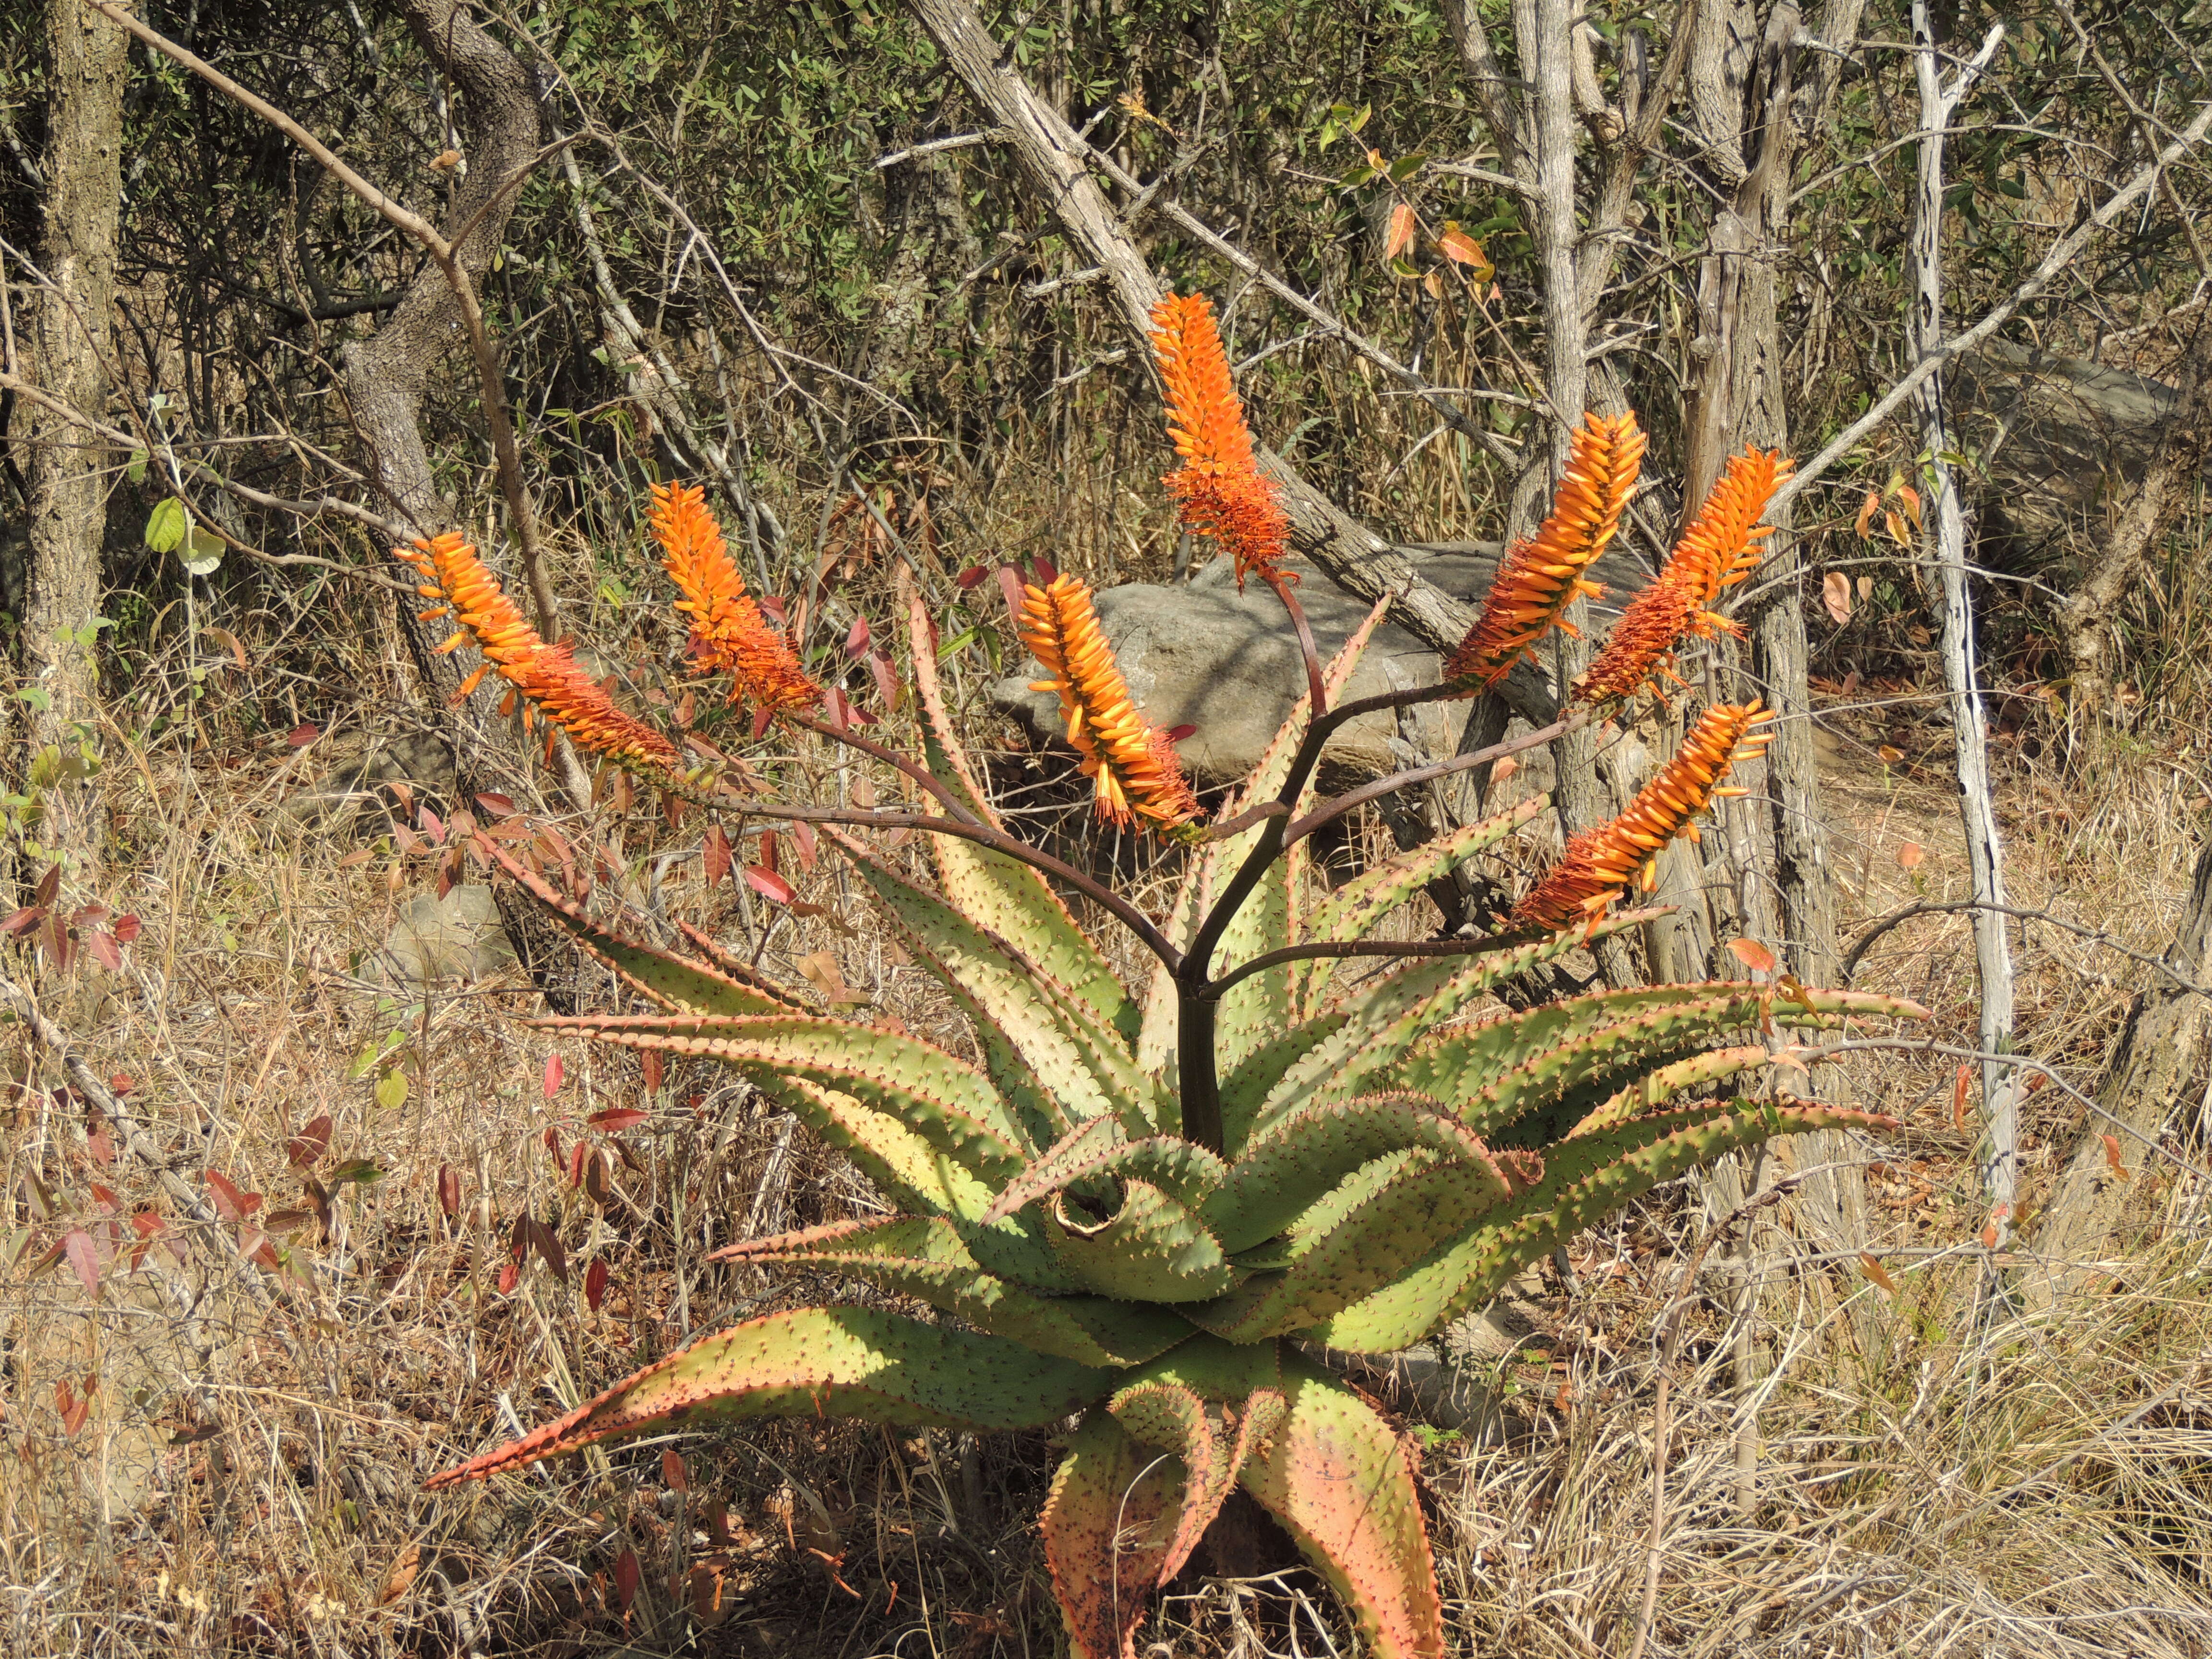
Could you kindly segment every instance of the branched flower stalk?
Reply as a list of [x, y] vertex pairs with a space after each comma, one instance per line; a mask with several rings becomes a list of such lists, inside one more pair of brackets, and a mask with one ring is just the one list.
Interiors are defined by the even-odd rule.
[[[852, 1159], [884, 1200], [878, 1212], [724, 1249], [715, 1260], [839, 1274], [936, 1310], [933, 1321], [844, 1304], [778, 1311], [695, 1340], [550, 1423], [433, 1478], [438, 1488], [648, 1431], [764, 1415], [822, 1415], [983, 1431], [1048, 1428], [1080, 1413], [1043, 1513], [1044, 1554], [1077, 1659], [1133, 1659], [1146, 1613], [1238, 1487], [1273, 1515], [1341, 1599], [1379, 1659], [1443, 1659], [1446, 1632], [1408, 1437], [1309, 1356], [1401, 1350], [1483, 1304], [1515, 1273], [1650, 1188], [1722, 1153], [1812, 1128], [1885, 1129], [1892, 1120], [1812, 1101], [1739, 1095], [1716, 1086], [1766, 1066], [1771, 984], [1627, 986], [1468, 1022], [1508, 981], [1656, 913], [1614, 908], [1767, 740], [1758, 702], [1717, 704], [1619, 819], [1577, 837], [1490, 937], [1404, 941], [1385, 927], [1430, 881], [1508, 845], [1545, 803], [1532, 799], [1362, 872], [1331, 894], [1310, 892], [1288, 851], [1316, 828], [1391, 790], [1544, 741], [1599, 716], [1589, 697], [1550, 729], [1311, 802], [1312, 777], [1329, 735], [1364, 712], [1474, 694], [1540, 644], [1619, 524], [1644, 447], [1633, 418], [1591, 419], [1543, 532], [1514, 556], [1443, 684], [1334, 706], [1382, 611], [1323, 666], [1304, 629], [1309, 686], [1254, 775], [1209, 827], [1165, 734], [1136, 707], [1085, 584], [1043, 567], [1008, 591], [1104, 820], [1183, 842], [1190, 867], [1166, 920], [1147, 916], [1097, 877], [1023, 842], [1002, 825], [945, 710], [928, 611], [905, 588], [919, 757], [803, 713], [821, 695], [748, 596], [697, 491], [657, 490], [652, 521], [702, 665], [728, 673], [761, 732], [815, 732], [896, 767], [937, 810], [862, 810], [744, 797], [748, 817], [821, 823], [915, 963], [939, 980], [975, 1030], [973, 1061], [890, 1026], [821, 1013], [713, 949], [696, 959], [628, 939], [489, 840], [482, 849], [652, 1009], [538, 1021], [548, 1030], [726, 1065]], [[1204, 301], [1170, 297], [1155, 320], [1182, 470], [1168, 481], [1186, 517], [1296, 608], [1278, 522]], [[458, 537], [404, 555], [523, 702], [617, 763], [659, 781], [677, 753], [526, 629]], [[1601, 658], [1611, 697], [1644, 688], [1683, 637], [1729, 625], [1711, 607], [1751, 562], [1775, 458], [1744, 456]], [[1909, 1002], [1788, 982], [1795, 1030], [1920, 1013]], [[1148, 988], [1127, 982], [1047, 880], [1123, 923], [1161, 964]], [[926, 883], [866, 838], [872, 829], [922, 832], [936, 868]]]

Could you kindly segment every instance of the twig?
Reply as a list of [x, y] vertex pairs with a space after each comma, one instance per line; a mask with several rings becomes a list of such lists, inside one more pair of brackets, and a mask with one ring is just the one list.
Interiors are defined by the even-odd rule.
[[2202, 995], [2212, 996], [2212, 988], [2182, 974], [2164, 958], [2120, 944], [2107, 933], [2052, 915], [2048, 910], [1967, 900], [1942, 902], [1921, 900], [1877, 920], [1856, 940], [1843, 959], [1839, 976], [1844, 985], [1849, 985], [1857, 965], [1873, 944], [1904, 922], [1921, 915], [1986, 910], [2019, 920], [2043, 922], [2158, 970], [2179, 988]]

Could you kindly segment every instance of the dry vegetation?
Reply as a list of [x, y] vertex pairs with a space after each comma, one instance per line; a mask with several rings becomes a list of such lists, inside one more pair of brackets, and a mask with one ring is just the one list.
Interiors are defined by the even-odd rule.
[[[145, 1132], [135, 1152], [20, 1023], [9, 1028], [14, 1090], [1, 1180], [27, 1205], [28, 1244], [8, 1277], [0, 1632], [22, 1654], [699, 1651], [739, 1654], [1049, 1654], [1060, 1642], [1030, 1525], [1051, 1465], [1042, 1437], [986, 1442], [798, 1421], [658, 1440], [428, 1499], [420, 1479], [575, 1401], [704, 1327], [842, 1288], [702, 1265], [720, 1243], [871, 1207], [864, 1183], [739, 1086], [678, 1064], [650, 1089], [631, 1056], [559, 1048], [518, 1021], [540, 1005], [517, 969], [420, 994], [395, 982], [378, 954], [403, 906], [434, 887], [441, 854], [388, 787], [319, 818], [298, 809], [354, 733], [386, 737], [410, 699], [398, 643], [364, 596], [359, 643], [307, 686], [281, 680], [284, 618], [229, 617], [249, 667], [212, 666], [202, 715], [149, 744], [113, 730], [116, 832], [132, 855], [106, 897], [143, 922], [118, 973], [82, 956], [68, 972], [13, 947], [8, 967]], [[1811, 1259], [1770, 1209], [1717, 1238], [1691, 1182], [1664, 1190], [1516, 1294], [1522, 1346], [1470, 1367], [1443, 1428], [1418, 1428], [1452, 1620], [1470, 1653], [2199, 1655], [2211, 1650], [2204, 1153], [2194, 1134], [2126, 1154], [2145, 1241], [2092, 1295], [2030, 1320], [1992, 1307], [1971, 1151], [1941, 1058], [1862, 1055], [1852, 1085], [1905, 1127], [1863, 1152], [1889, 1289], [1854, 1262]], [[672, 827], [641, 809], [558, 823], [638, 927], [693, 920], [823, 996], [860, 996], [921, 1033], [961, 1042], [944, 1001], [877, 933], [832, 862], [782, 861], [817, 916], [779, 913], [738, 884], [704, 884], [696, 820]], [[2017, 902], [2160, 952], [2187, 887], [2197, 786], [2147, 741], [2112, 757], [2094, 794], [2051, 781], [2028, 722], [2005, 781]], [[1828, 768], [1849, 936], [1902, 903], [1964, 890], [1942, 732], [1905, 688], [1837, 709]], [[2025, 1157], [2044, 1182], [2083, 1130], [2083, 1106], [2143, 969], [2079, 934], [2031, 923], [2020, 936], [2027, 1044], [2055, 1079], [2033, 1098]], [[1257, 1534], [1201, 1561], [1153, 1626], [1163, 1652], [1348, 1652], [1329, 1604]], [[1973, 988], [1963, 918], [1911, 921], [1869, 951], [1857, 982], [1927, 1002], [1941, 1041], [1971, 1042]], [[276, 1231], [267, 1257], [235, 1223], [181, 1216], [164, 1171], [204, 1194], [220, 1175]], [[306, 747], [246, 736], [225, 708], [288, 706], [323, 729]], [[100, 1240], [97, 1297], [50, 1246], [74, 1222]], [[799, 788], [849, 795], [863, 775], [810, 751]], [[1735, 1382], [1734, 1322], [1747, 1322], [1765, 1376], [1747, 1398]], [[1000, 775], [1047, 811], [1057, 787], [1009, 754]], [[141, 684], [185, 684], [180, 635]], [[520, 1217], [558, 1239], [510, 1267]], [[1652, 1536], [1655, 1442], [1664, 1448], [1662, 1524]], [[138, 1212], [163, 1224], [131, 1269]], [[292, 1143], [326, 1115], [328, 1146]]]

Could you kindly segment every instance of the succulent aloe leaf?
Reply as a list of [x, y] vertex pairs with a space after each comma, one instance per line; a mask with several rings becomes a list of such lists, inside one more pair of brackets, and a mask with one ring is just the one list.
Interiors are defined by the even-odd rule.
[[[1565, 1065], [1585, 1067], [1608, 1053], [1626, 1058], [1702, 1041], [1721, 1032], [1759, 1027], [1768, 1011], [1778, 1012], [1774, 988], [1746, 982], [1638, 987], [1579, 997], [1451, 1032], [1418, 1045], [1393, 1068], [1395, 1085], [1434, 1096], [1450, 1108], [1463, 1110], [1478, 1127], [1512, 1121], [1520, 1091]], [[1925, 1011], [1904, 1000], [1858, 992], [1808, 991], [1809, 1008], [1790, 1004], [1790, 1023], [1800, 1026], [1831, 1026], [1851, 1017], [1918, 1018]]]
[[1030, 1149], [988, 1079], [967, 1062], [900, 1030], [809, 1017], [599, 1016], [550, 1018], [532, 1022], [542, 1029], [562, 1030], [620, 1045], [714, 1059], [754, 1076], [763, 1072], [805, 1078], [842, 1091], [899, 1118], [930, 1143], [990, 1182], [1008, 1180], [1026, 1164]]
[[1176, 1522], [1157, 1571], [1155, 1584], [1164, 1585], [1186, 1562], [1230, 1491], [1236, 1474], [1229, 1461], [1233, 1436], [1225, 1417], [1187, 1387], [1167, 1382], [1146, 1382], [1121, 1388], [1109, 1398], [1108, 1408], [1126, 1431], [1140, 1443], [1172, 1450], [1182, 1468], [1183, 1479], [1176, 1506]]
[[1287, 1071], [1343, 1028], [1350, 1016], [1340, 1009], [1310, 1018], [1255, 1048], [1223, 1078], [1218, 1088], [1225, 1121], [1240, 1125], [1249, 1123]]
[[[1176, 1060], [1180, 1013], [1177, 983], [1163, 962], [1154, 960], [1143, 1004], [1140, 1030], [1134, 1054], [1139, 1069], [1150, 1076], [1170, 1075]], [[1163, 932], [1171, 945], [1181, 951], [1193, 936], [1203, 895], [1207, 861], [1202, 858], [1191, 860], [1179, 884]]]
[[1147, 1450], [1127, 1434], [1108, 1411], [1093, 1408], [1078, 1426], [1054, 1480], [1042, 1518], [1047, 1562], [1076, 1659], [1134, 1659], [1133, 1637], [1149, 1608], [1176, 1528], [1184, 1474], [1177, 1460]]
[[1224, 1101], [1224, 1130], [1230, 1147], [1240, 1150], [1248, 1136], [1306, 1103], [1355, 1097], [1395, 1084], [1390, 1075], [1419, 1035], [1500, 981], [1578, 947], [1588, 939], [1625, 930], [1650, 919], [1648, 910], [1620, 913], [1589, 929], [1536, 940], [1475, 957], [1423, 959], [1397, 969], [1340, 1003], [1346, 1021], [1335, 1033], [1288, 1068], [1248, 1120], [1231, 1120]]
[[944, 699], [939, 676], [934, 624], [904, 562], [899, 565], [896, 583], [906, 619], [911, 674], [917, 694], [927, 769], [988, 826], [1000, 827], [1000, 822], [980, 778], [964, 749]]
[[1083, 1127], [1036, 1162], [1002, 1190], [984, 1218], [993, 1221], [1092, 1177], [1137, 1178], [1147, 1181], [1188, 1209], [1196, 1210], [1222, 1182], [1226, 1168], [1211, 1152], [1174, 1136], [1160, 1136], [1130, 1142], [1101, 1130], [1100, 1124], [1119, 1127], [1103, 1118]]
[[[1346, 942], [1364, 939], [1389, 916], [1429, 884], [1518, 830], [1549, 806], [1548, 797], [1535, 795], [1500, 812], [1410, 850], [1352, 878], [1317, 908], [1304, 930], [1306, 939], [1315, 942]], [[1338, 963], [1323, 957], [1306, 963], [1306, 994], [1310, 1000], [1325, 987]]]
[[1704, 1107], [1631, 1122], [1547, 1151], [1542, 1177], [1407, 1267], [1395, 1281], [1313, 1326], [1309, 1334], [1330, 1346], [1354, 1352], [1392, 1352], [1420, 1340], [1438, 1326], [1486, 1301], [1513, 1273], [1650, 1188], [1726, 1152], [1783, 1135], [1831, 1127], [1893, 1127], [1893, 1119], [1810, 1103], [1736, 1102], [1732, 1111], [1710, 1112]]
[[872, 1309], [806, 1309], [763, 1316], [696, 1340], [530, 1435], [432, 1478], [428, 1486], [447, 1486], [605, 1441], [673, 1425], [780, 1415], [837, 1416], [884, 1423], [988, 1431], [1047, 1426], [1104, 1395], [1115, 1382], [1115, 1372], [1039, 1354], [1005, 1340], [943, 1328]]
[[1386, 1093], [1349, 1101], [1309, 1105], [1276, 1121], [1247, 1145], [1219, 1188], [1203, 1205], [1200, 1214], [1229, 1254], [1236, 1255], [1283, 1231], [1352, 1173], [1385, 1153], [1425, 1146], [1449, 1159], [1497, 1167], [1484, 1143], [1428, 1098], [1408, 1093]]
[[1121, 1036], [1098, 1023], [1087, 1006], [1007, 943], [985, 932], [938, 899], [908, 883], [855, 838], [833, 830], [831, 834], [894, 921], [905, 930], [918, 953], [963, 1003], [981, 1036], [997, 1038], [1002, 1063], [989, 1069], [1008, 1100], [1032, 1099], [1052, 1127], [1048, 1141], [1082, 1121], [1109, 1114], [1118, 1118], [1133, 1139], [1158, 1127], [1158, 1086], [1142, 1073]]
[[1584, 1139], [1601, 1134], [1626, 1122], [1654, 1115], [1662, 1103], [1686, 1090], [1766, 1066], [1774, 1057], [1763, 1045], [1745, 1045], [1707, 1051], [1652, 1068], [1630, 1085], [1620, 1089], [1594, 1108], [1577, 1116], [1565, 1133], [1549, 1138], [1555, 1140]]
[[1007, 1338], [1039, 1352], [1099, 1367], [1127, 1367], [1153, 1358], [1193, 1334], [1194, 1327], [1164, 1308], [1079, 1296], [1047, 1297], [983, 1270], [953, 1224], [939, 1216], [843, 1221], [726, 1247], [708, 1258], [719, 1262], [788, 1263], [839, 1272], [955, 1315], [989, 1334]]
[[624, 982], [661, 1007], [670, 1011], [738, 1016], [757, 1014], [801, 1014], [805, 1009], [748, 970], [731, 972], [628, 939], [613, 928], [594, 921], [584, 907], [564, 897], [539, 875], [495, 845], [491, 850], [496, 861], [578, 945]]
[[940, 884], [951, 903], [974, 925], [1005, 940], [1086, 1004], [1101, 1024], [1119, 1034], [1124, 1044], [1133, 1044], [1141, 1022], [1141, 1009], [1065, 905], [1037, 872], [1003, 854], [957, 837], [937, 835], [931, 837]]
[[1443, 1659], [1445, 1636], [1433, 1564], [1416, 1490], [1416, 1469], [1408, 1444], [1357, 1395], [1296, 1355], [1285, 1355], [1284, 1419], [1239, 1473], [1242, 1486], [1278, 1519], [1351, 1610], [1376, 1659]]
[[1052, 1203], [1043, 1230], [1061, 1264], [1087, 1289], [1107, 1297], [1132, 1301], [1179, 1304], [1205, 1301], [1224, 1293], [1243, 1276], [1228, 1262], [1218, 1244], [1189, 1210], [1151, 1183], [1133, 1178], [1123, 1182], [1121, 1204], [1112, 1217], [1099, 1222], [1069, 1209], [1064, 1196]]
[[1305, 1328], [1392, 1281], [1403, 1267], [1464, 1230], [1470, 1218], [1492, 1210], [1510, 1196], [1508, 1176], [1486, 1158], [1452, 1162], [1425, 1147], [1413, 1147], [1379, 1157], [1349, 1176], [1299, 1217], [1290, 1231], [1291, 1251], [1280, 1272], [1259, 1274], [1223, 1298], [1185, 1310], [1193, 1322], [1232, 1342], [1250, 1342]]

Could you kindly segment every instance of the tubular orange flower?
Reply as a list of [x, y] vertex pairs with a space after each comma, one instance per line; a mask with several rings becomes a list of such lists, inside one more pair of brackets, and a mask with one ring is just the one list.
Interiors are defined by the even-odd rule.
[[472, 692], [491, 670], [511, 684], [525, 705], [526, 725], [534, 710], [566, 732], [579, 747], [619, 763], [677, 769], [682, 757], [669, 739], [619, 709], [605, 691], [574, 662], [573, 645], [548, 646], [520, 615], [475, 549], [459, 532], [448, 532], [406, 550], [394, 549], [395, 556], [414, 568], [420, 578], [417, 592], [437, 604], [422, 619], [450, 616], [461, 626], [436, 648], [448, 653], [472, 636], [487, 660], [460, 684], [456, 699]]
[[1633, 879], [1648, 890], [1656, 881], [1656, 854], [1675, 836], [1699, 839], [1693, 818], [1717, 798], [1747, 793], [1741, 788], [1723, 787], [1734, 763], [1757, 758], [1771, 736], [1757, 729], [1774, 718], [1754, 700], [1743, 705], [1721, 704], [1708, 710], [1686, 738], [1675, 757], [1616, 820], [1573, 836], [1559, 861], [1513, 911], [1510, 924], [1557, 932], [1599, 919]]
[[765, 621], [757, 602], [748, 594], [714, 518], [706, 507], [702, 487], [653, 485], [649, 530], [664, 553], [664, 567], [682, 595], [674, 606], [692, 618], [692, 654], [704, 665], [732, 674], [733, 702], [748, 702], [769, 714], [806, 708], [820, 698], [820, 689], [806, 676], [787, 640]]
[[1533, 540], [1517, 544], [1502, 562], [1479, 620], [1446, 663], [1445, 679], [1486, 688], [1496, 684], [1524, 654], [1534, 659], [1533, 648], [1555, 624], [1572, 634], [1561, 615], [1578, 593], [1599, 598], [1604, 590], [1581, 574], [1612, 540], [1638, 477], [1647, 439], [1632, 411], [1612, 420], [1591, 412], [1573, 435], [1569, 464], [1557, 491], [1553, 510]]
[[1686, 634], [1709, 638], [1723, 630], [1741, 638], [1741, 626], [1711, 610], [1724, 589], [1744, 581], [1762, 556], [1759, 543], [1773, 527], [1755, 523], [1791, 465], [1774, 453], [1753, 449], [1732, 459], [1658, 577], [1638, 594], [1616, 623], [1598, 658], [1574, 684], [1574, 700], [1590, 703], [1632, 696], [1659, 672], [1673, 677], [1667, 660]]
[[1200, 809], [1166, 732], [1152, 726], [1136, 707], [1103, 632], [1087, 586], [1063, 574], [1042, 587], [1024, 584], [1019, 636], [1050, 676], [1031, 688], [1057, 692], [1070, 741], [1084, 757], [1081, 770], [1097, 781], [1098, 813], [1118, 825], [1128, 825], [1134, 815], [1164, 829], [1174, 829], [1197, 817]]
[[1253, 442], [1206, 296], [1164, 295], [1152, 313], [1155, 354], [1165, 386], [1170, 434], [1185, 464], [1163, 480], [1181, 503], [1181, 523], [1189, 531], [1211, 537], [1234, 557], [1239, 588], [1249, 574], [1271, 580], [1296, 577], [1279, 568], [1288, 550], [1289, 525], [1273, 483], [1258, 471]]

